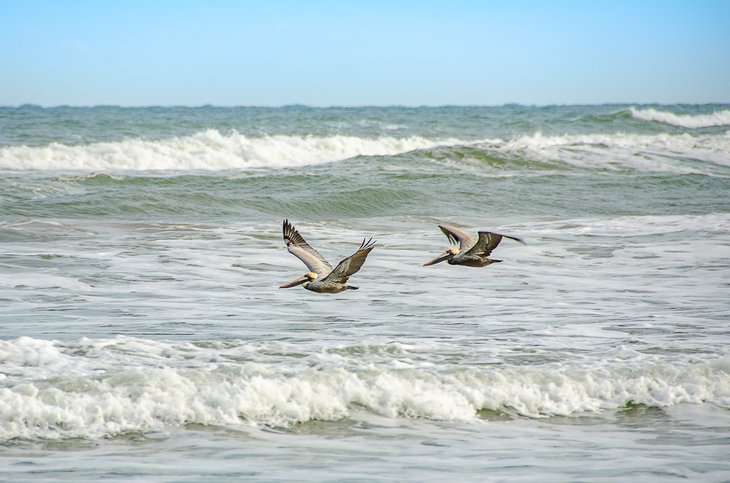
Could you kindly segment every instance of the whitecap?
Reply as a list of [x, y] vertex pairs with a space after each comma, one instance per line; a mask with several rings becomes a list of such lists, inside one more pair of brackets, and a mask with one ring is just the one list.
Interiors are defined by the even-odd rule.
[[686, 115], [676, 114], [672, 112], [662, 111], [651, 108], [645, 109], [637, 109], [632, 107], [630, 110], [631, 116], [636, 119], [663, 123], [685, 128], [693, 129], [720, 126], [730, 125], [730, 110], [724, 110], [718, 111], [708, 114]]
[[39, 171], [89, 171], [226, 170], [293, 167], [334, 162], [361, 156], [381, 156], [402, 154], [410, 151], [464, 143], [456, 139], [435, 140], [417, 136], [397, 138], [388, 136], [371, 138], [340, 135], [332, 136], [304, 136], [280, 135], [261, 137], [250, 137], [234, 132], [223, 134], [216, 130], [211, 129], [189, 136], [158, 140], [130, 139], [118, 142], [103, 142], [85, 145], [67, 145], [55, 143], [40, 147], [18, 146], [0, 148], [0, 170]]
[[594, 168], [612, 170], [630, 169], [649, 172], [665, 172], [681, 174], [699, 173], [712, 174], [706, 163], [722, 166], [730, 166], [730, 132], [719, 135], [663, 134], [649, 135], [622, 133], [596, 133], [564, 135], [545, 135], [539, 132], [534, 134], [515, 137], [505, 142], [492, 144], [486, 147], [527, 156], [531, 159], [543, 162], [562, 162], [583, 168]]
[[[102, 438], [132, 431], [148, 432], [192, 423], [233, 428], [257, 425], [284, 427], [308, 421], [332, 421], [371, 415], [392, 418], [477, 422], [482, 409], [509, 413], [517, 417], [568, 416], [619, 410], [631, 403], [657, 407], [710, 403], [726, 408], [730, 402], [730, 378], [726, 359], [697, 360], [697, 357], [672, 360], [622, 349], [588, 365], [559, 363], [536, 366], [464, 367], [453, 365], [422, 367], [384, 365], [339, 355], [329, 366], [302, 364], [299, 358], [274, 364], [263, 362], [209, 362], [210, 352], [217, 349], [126, 338], [110, 341], [86, 339], [70, 344], [25, 338], [0, 343], [0, 357], [7, 377], [0, 379], [0, 440], [19, 438]], [[170, 353], [151, 364], [138, 364], [147, 359], [149, 350]], [[256, 349], [245, 344], [229, 349], [235, 351]]]

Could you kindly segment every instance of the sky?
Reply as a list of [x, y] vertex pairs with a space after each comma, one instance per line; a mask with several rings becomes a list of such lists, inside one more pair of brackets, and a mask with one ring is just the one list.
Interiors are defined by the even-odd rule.
[[161, 105], [242, 105], [275, 106], [293, 104], [320, 106], [405, 105], [454, 105], [642, 103], [687, 103], [730, 102], [730, 1], [720, 0], [600, 0], [406, 1], [156, 0], [0, 0], [0, 105]]

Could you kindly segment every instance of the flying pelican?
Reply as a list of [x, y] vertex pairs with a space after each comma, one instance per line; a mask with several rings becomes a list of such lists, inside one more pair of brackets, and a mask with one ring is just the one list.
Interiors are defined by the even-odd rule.
[[375, 243], [372, 239], [364, 240], [356, 253], [340, 262], [334, 269], [317, 251], [308, 244], [294, 227], [285, 219], [283, 223], [283, 238], [288, 250], [305, 264], [309, 270], [306, 274], [288, 283], [281, 285], [280, 288], [287, 288], [296, 286], [301, 284], [305, 289], [320, 293], [337, 293], [347, 290], [357, 290], [358, 287], [347, 285], [348, 278], [359, 271], [371, 250], [374, 248]]
[[438, 226], [447, 237], [451, 243], [459, 243], [459, 248], [452, 247], [447, 250], [436, 258], [424, 264], [424, 266], [428, 266], [445, 261], [452, 265], [462, 265], [472, 267], [482, 267], [503, 260], [491, 259], [488, 257], [504, 237], [526, 244], [523, 240], [519, 238], [486, 231], [479, 231], [476, 237], [460, 229], [451, 226], [443, 225]]

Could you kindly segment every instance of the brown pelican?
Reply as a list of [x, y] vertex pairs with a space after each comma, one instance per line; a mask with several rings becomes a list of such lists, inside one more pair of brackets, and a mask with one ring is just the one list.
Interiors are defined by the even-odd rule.
[[308, 244], [294, 227], [285, 219], [283, 223], [283, 237], [288, 250], [305, 264], [309, 270], [306, 274], [288, 283], [281, 285], [280, 288], [287, 288], [296, 286], [301, 284], [305, 289], [320, 293], [338, 293], [350, 289], [355, 291], [358, 287], [347, 285], [348, 278], [359, 271], [371, 250], [374, 248], [375, 243], [372, 239], [364, 240], [356, 253], [340, 262], [334, 269], [317, 251]]
[[459, 243], [459, 248], [450, 248], [436, 258], [424, 264], [424, 266], [428, 266], [445, 261], [452, 265], [462, 265], [472, 267], [482, 267], [492, 263], [501, 262], [501, 260], [487, 258], [499, 244], [503, 237], [517, 241], [523, 244], [526, 244], [522, 239], [506, 235], [485, 231], [479, 231], [476, 237], [460, 229], [454, 227], [443, 225], [438, 226], [447, 237], [451, 243]]

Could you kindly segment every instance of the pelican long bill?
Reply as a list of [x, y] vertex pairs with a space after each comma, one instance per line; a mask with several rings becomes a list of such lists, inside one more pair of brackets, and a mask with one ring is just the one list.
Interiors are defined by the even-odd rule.
[[308, 281], [309, 279], [305, 274], [304, 276], [298, 277], [295, 279], [287, 283], [280, 285], [279, 288], [289, 288], [297, 286], [302, 284]]

